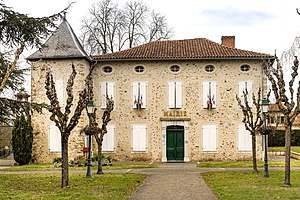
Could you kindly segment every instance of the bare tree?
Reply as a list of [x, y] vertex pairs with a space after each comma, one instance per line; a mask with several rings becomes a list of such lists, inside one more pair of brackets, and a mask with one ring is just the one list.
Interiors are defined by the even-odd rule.
[[113, 3], [112, 0], [103, 0], [93, 5], [93, 6], [89, 11], [89, 16], [82, 20], [82, 24], [83, 24], [81, 28], [82, 32], [82, 40], [85, 48], [92, 54], [97, 53], [101, 53], [105, 54], [109, 52], [114, 52], [114, 41], [117, 34], [117, 29], [120, 25], [120, 21], [121, 14], [120, 14], [116, 4]]
[[[263, 68], [264, 72], [268, 78], [271, 83], [271, 86], [276, 100], [276, 104], [278, 104], [279, 110], [283, 113], [284, 117], [285, 133], [285, 177], [284, 186], [291, 187], [290, 180], [290, 163], [291, 141], [291, 135], [292, 125], [300, 111], [300, 81], [298, 84], [298, 89], [296, 97], [296, 101], [295, 102], [294, 90], [293, 88], [295, 80], [298, 75], [299, 62], [296, 56], [295, 56], [292, 68], [291, 79], [289, 82], [288, 87], [289, 94], [287, 94], [285, 82], [283, 69], [280, 60], [276, 57], [276, 65], [273, 65], [273, 61], [265, 60], [263, 63]], [[290, 95], [290, 99], [288, 96], [286, 95]]]
[[253, 104], [255, 105], [253, 111], [249, 103], [248, 98], [248, 93], [247, 88], [243, 93], [242, 99], [240, 99], [237, 94], [236, 97], [238, 104], [242, 111], [244, 116], [242, 121], [245, 125], [246, 130], [250, 132], [252, 140], [252, 152], [253, 170], [254, 172], [258, 172], [257, 166], [256, 151], [256, 137], [260, 131], [262, 124], [263, 126], [263, 121], [261, 118], [261, 108], [260, 104], [261, 100], [261, 89], [258, 90], [257, 99], [256, 98], [253, 92], [253, 95], [252, 93]]
[[144, 29], [144, 28], [146, 24], [146, 15], [149, 11], [149, 9], [147, 5], [142, 2], [138, 1], [130, 1], [125, 4], [124, 11], [125, 21], [126, 31], [129, 48], [131, 48], [135, 45], [139, 44], [146, 40]]
[[151, 13], [151, 20], [149, 30], [149, 35], [148, 42], [156, 40], [167, 39], [171, 37], [173, 33], [173, 30], [168, 28], [167, 20], [165, 16], [159, 13], [157, 13], [153, 10]]
[[57, 96], [55, 85], [55, 83], [53, 79], [53, 75], [48, 71], [46, 75], [45, 87], [47, 96], [50, 101], [50, 106], [49, 110], [52, 114], [51, 113], [50, 119], [55, 122], [55, 124], [59, 129], [61, 133], [62, 160], [62, 182], [61, 187], [65, 188], [69, 187], [68, 158], [68, 140], [72, 130], [75, 128], [78, 123], [80, 117], [82, 112], [86, 107], [88, 100], [87, 85], [90, 83], [89, 76], [87, 77], [86, 82], [86, 86], [79, 94], [79, 99], [76, 108], [72, 117], [70, 118], [69, 116], [71, 112], [71, 107], [73, 104], [74, 95], [73, 97], [73, 89], [74, 81], [76, 74], [75, 67], [72, 63], [72, 72], [68, 80], [66, 89], [67, 93], [67, 97], [65, 109], [64, 113], [62, 112]]
[[166, 17], [153, 11], [150, 16], [149, 7], [144, 2], [136, 1], [126, 2], [124, 8], [119, 8], [118, 4], [113, 3], [113, 0], [101, 0], [90, 9], [88, 15], [82, 21], [82, 30], [81, 39], [85, 49], [92, 54], [103, 54], [123, 50], [125, 47], [130, 48], [150, 41], [170, 38], [173, 33], [172, 29], [168, 29]]

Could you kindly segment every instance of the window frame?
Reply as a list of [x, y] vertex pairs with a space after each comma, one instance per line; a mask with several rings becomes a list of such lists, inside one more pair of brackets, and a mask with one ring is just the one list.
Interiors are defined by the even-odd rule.
[[[131, 128], [132, 128], [131, 135], [132, 136], [131, 141], [131, 146], [132, 152], [146, 152], [148, 148], [148, 140], [147, 125], [145, 124], [133, 124]], [[135, 137], [139, 136], [138, 137], [138, 138]]]
[[168, 108], [171, 109], [182, 109], [183, 107], [184, 102], [183, 101], [183, 92], [184, 94], [183, 87], [184, 89], [183, 82], [181, 81], [169, 81], [168, 84]]
[[[202, 151], [205, 153], [216, 153], [218, 148], [218, 129], [217, 125], [213, 124], [204, 124], [206, 125], [202, 125]], [[205, 145], [205, 142], [208, 135], [209, 141], [208, 141], [209, 143]]]
[[[146, 109], [147, 107], [147, 99], [148, 87], [148, 83], [145, 81], [134, 81], [132, 84], [132, 108], [135, 109]], [[142, 101], [142, 105], [138, 104], [141, 100]]]
[[[216, 71], [216, 67], [214, 65], [210, 64], [209, 64], [204, 67], [204, 71], [207, 73], [212, 73]], [[213, 70], [208, 70], [208, 69], [212, 69]], [[207, 67], [212, 67], [210, 68]]]

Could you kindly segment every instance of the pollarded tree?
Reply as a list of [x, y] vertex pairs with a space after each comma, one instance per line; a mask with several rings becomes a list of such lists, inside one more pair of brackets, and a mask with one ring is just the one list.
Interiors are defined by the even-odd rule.
[[245, 125], [246, 130], [250, 132], [252, 140], [252, 152], [253, 170], [254, 172], [258, 172], [257, 166], [256, 151], [256, 137], [260, 131], [263, 124], [263, 120], [261, 118], [261, 108], [260, 104], [261, 100], [261, 89], [258, 90], [257, 99], [256, 98], [253, 92], [252, 97], [254, 108], [251, 107], [248, 98], [249, 95], [247, 89], [243, 92], [243, 96], [239, 98], [237, 94], [236, 97], [238, 104], [243, 113], [243, 117], [244, 116], [242, 121]]
[[87, 134], [91, 131], [95, 138], [97, 143], [98, 149], [98, 167], [97, 174], [103, 174], [102, 167], [102, 145], [104, 136], [107, 132], [107, 126], [109, 122], [110, 120], [111, 122], [111, 113], [114, 107], [114, 102], [112, 98], [106, 97], [106, 107], [104, 110], [102, 117], [102, 124], [100, 129], [98, 126], [96, 114], [96, 110], [95, 108], [94, 113], [88, 114], [91, 128], [90, 129], [88, 125], [84, 128], [84, 132]]
[[[276, 102], [280, 110], [284, 116], [285, 134], [285, 176], [284, 185], [288, 187], [292, 186], [291, 185], [290, 180], [290, 164], [291, 142], [291, 135], [292, 125], [296, 118], [300, 112], [300, 81], [298, 84], [298, 91], [295, 97], [294, 92], [293, 86], [294, 87], [295, 80], [298, 75], [299, 62], [296, 56], [295, 56], [292, 68], [291, 79], [288, 83], [288, 88], [289, 94], [287, 94], [285, 81], [283, 68], [281, 62], [277, 57], [275, 58], [276, 62], [273, 66], [273, 61], [265, 60], [263, 63], [263, 70], [271, 84], [272, 90], [274, 94]], [[287, 96], [290, 95], [290, 97]]]
[[86, 85], [84, 89], [79, 93], [79, 99], [76, 108], [72, 117], [70, 118], [71, 111], [71, 107], [73, 104], [74, 95], [73, 97], [73, 87], [76, 74], [75, 67], [72, 63], [72, 72], [68, 80], [66, 89], [67, 93], [67, 97], [65, 109], [65, 112], [63, 113], [59, 103], [53, 78], [53, 75], [48, 71], [46, 75], [45, 87], [47, 96], [50, 101], [50, 107], [48, 111], [52, 113], [50, 118], [55, 124], [61, 132], [62, 162], [62, 182], [61, 187], [65, 188], [69, 187], [68, 162], [68, 140], [72, 130], [75, 128], [79, 121], [82, 112], [86, 107], [88, 100], [88, 86], [90, 83], [90, 76], [87, 76], [86, 81]]
[[[90, 131], [94, 136], [96, 140], [98, 149], [98, 167], [97, 174], [103, 174], [102, 167], [102, 148], [103, 138], [104, 136], [107, 132], [107, 126], [108, 124], [111, 120], [111, 113], [114, 107], [114, 102], [112, 98], [113, 97], [109, 98], [107, 95], [106, 100], [106, 106], [103, 112], [102, 117], [102, 124], [100, 129], [98, 126], [96, 112], [97, 114], [97, 108], [96, 110], [95, 108], [93, 113], [87, 113], [88, 117], [89, 117], [90, 125], [87, 125], [83, 130], [87, 136], [89, 134]], [[88, 91], [89, 99], [93, 99], [94, 94], [93, 91], [93, 86], [92, 73], [91, 75], [92, 70], [91, 70], [89, 75], [88, 75], [90, 82], [89, 80]]]

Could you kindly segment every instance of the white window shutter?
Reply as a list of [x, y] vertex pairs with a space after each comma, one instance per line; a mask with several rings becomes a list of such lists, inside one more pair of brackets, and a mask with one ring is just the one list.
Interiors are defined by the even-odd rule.
[[146, 125], [134, 125], [132, 128], [132, 150], [135, 151], [146, 151], [147, 147], [147, 136], [146, 131], [147, 133]]
[[140, 82], [140, 92], [141, 96], [142, 104], [141, 108], [146, 108], [147, 106], [147, 83], [145, 82]]
[[238, 150], [241, 151], [251, 151], [252, 149], [252, 140], [250, 132], [246, 130], [245, 126], [246, 125], [242, 124], [238, 126]]
[[115, 91], [114, 93], [115, 89], [115, 84], [112, 82], [108, 82], [107, 85], [107, 94], [109, 98], [113, 98], [114, 101], [115, 99]]
[[212, 102], [212, 108], [216, 108], [217, 104], [217, 85], [215, 81], [212, 81], [211, 84], [211, 88]]
[[106, 82], [101, 82], [100, 85], [100, 91], [101, 89], [100, 93], [101, 97], [100, 95], [101, 103], [101, 108], [106, 108], [106, 96], [107, 86]]
[[[85, 135], [84, 142], [84, 147], [89, 147], [89, 136], [87, 135]], [[91, 136], [91, 150], [92, 148], [93, 144], [92, 140], [93, 142], [93, 136]]]
[[169, 82], [168, 85], [168, 107], [171, 108], [175, 108], [175, 82]]
[[217, 145], [217, 129], [216, 125], [204, 125], [203, 128], [203, 151], [216, 151]]
[[103, 138], [102, 149], [104, 151], [114, 151], [115, 145], [115, 126], [113, 125], [108, 125], [107, 128], [107, 132], [104, 136]]
[[132, 94], [133, 96], [132, 95], [133, 102], [132, 100], [132, 105], [134, 109], [137, 108], [138, 94], [138, 82], [133, 82], [132, 87]]
[[176, 101], [176, 108], [182, 108], [183, 104], [182, 102], [183, 96], [183, 86], [182, 82], [176, 82], [176, 97], [175, 95]]
[[247, 84], [248, 98], [249, 106], [252, 107], [253, 105], [253, 97], [252, 99], [253, 95], [252, 92], [253, 94], [253, 88], [252, 90], [253, 86], [253, 82], [252, 81], [248, 81], [246, 82]]
[[61, 152], [61, 135], [60, 131], [56, 125], [52, 124], [49, 127], [49, 151], [52, 152]]
[[209, 83], [210, 82], [206, 81], [202, 83], [202, 92], [203, 90], [202, 95], [202, 104], [203, 108], [207, 109], [208, 108], [208, 104], [209, 88]]
[[55, 87], [57, 96], [59, 103], [59, 104], [62, 108], [65, 104], [65, 99], [64, 95], [65, 97], [64, 93], [65, 89], [64, 91], [64, 81], [62, 80], [56, 80], [55, 83]]
[[240, 81], [238, 86], [239, 88], [239, 97], [240, 99], [242, 104], [244, 104], [244, 98], [243, 91], [246, 91], [247, 88], [248, 94], [247, 98], [248, 100], [249, 106], [252, 107], [253, 105], [252, 93], [253, 83], [252, 81]]

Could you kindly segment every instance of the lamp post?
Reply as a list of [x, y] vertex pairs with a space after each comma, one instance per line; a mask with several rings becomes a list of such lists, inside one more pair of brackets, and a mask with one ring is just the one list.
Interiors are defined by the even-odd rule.
[[[91, 139], [92, 134], [91, 130], [91, 126], [90, 117], [89, 119], [89, 132], [86, 134], [89, 136], [88, 139], [88, 157], [87, 170], [86, 177], [90, 178], [92, 177], [91, 168], [91, 141], [92, 137]], [[89, 100], [86, 108], [87, 110], [88, 116], [93, 113], [94, 113], [94, 109], [95, 109], [94, 105], [93, 100]]]
[[263, 117], [264, 127], [262, 133], [264, 136], [264, 173], [263, 177], [269, 177], [268, 168], [268, 157], [267, 153], [268, 149], [267, 147], [268, 143], [267, 140], [269, 132], [269, 130], [267, 130], [266, 121], [266, 115], [268, 112], [268, 110], [269, 100], [265, 98], [262, 101], [262, 107]]

